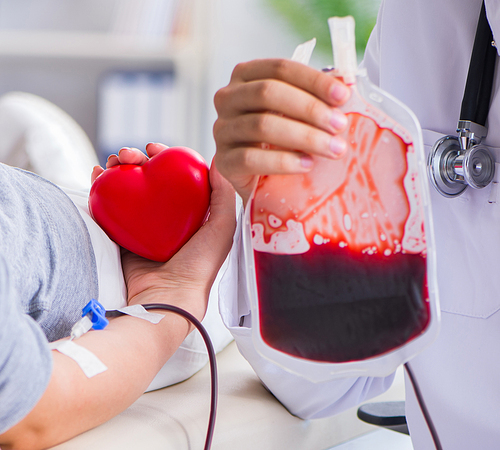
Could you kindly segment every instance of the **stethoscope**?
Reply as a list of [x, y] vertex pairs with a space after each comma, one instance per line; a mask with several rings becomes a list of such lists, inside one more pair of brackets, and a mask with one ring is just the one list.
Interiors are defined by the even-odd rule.
[[486, 122], [489, 110], [497, 53], [491, 29], [487, 20], [484, 2], [483, 2], [476, 33], [457, 129], [458, 136], [449, 135], [438, 140], [434, 145], [429, 155], [427, 167], [430, 180], [439, 193], [446, 197], [456, 197], [463, 193], [468, 186], [477, 189], [481, 189], [487, 186], [492, 180], [495, 174], [495, 160], [489, 149], [480, 143], [487, 135]]

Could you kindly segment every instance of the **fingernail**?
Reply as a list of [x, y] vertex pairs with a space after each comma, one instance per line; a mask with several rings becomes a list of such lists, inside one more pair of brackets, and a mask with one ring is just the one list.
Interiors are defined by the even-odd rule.
[[300, 163], [301, 167], [306, 168], [311, 168], [313, 165], [313, 158], [308, 155], [301, 155], [300, 159]]
[[341, 102], [346, 101], [349, 95], [350, 95], [350, 91], [348, 87], [342, 84], [335, 84], [331, 92], [331, 97], [334, 101]]
[[332, 113], [330, 117], [330, 124], [335, 130], [340, 131], [344, 130], [347, 125], [347, 118], [345, 114], [340, 111], [336, 109], [331, 112]]
[[338, 156], [342, 155], [345, 151], [347, 147], [347, 144], [345, 140], [338, 137], [332, 137], [330, 140], [330, 149], [333, 154]]

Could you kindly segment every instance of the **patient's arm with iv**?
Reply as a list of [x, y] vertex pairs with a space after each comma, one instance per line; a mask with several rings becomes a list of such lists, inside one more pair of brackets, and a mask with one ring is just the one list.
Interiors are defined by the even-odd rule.
[[[89, 332], [76, 340], [77, 345], [88, 349], [107, 366], [107, 370], [92, 378], [87, 378], [77, 363], [60, 352], [52, 351], [53, 368], [49, 384], [41, 399], [27, 416], [0, 436], [0, 448], [5, 449], [28, 448], [36, 450], [49, 447], [71, 438], [108, 420], [128, 407], [144, 392], [158, 371], [175, 351], [192, 329], [192, 325], [180, 316], [161, 311], [157, 311], [165, 316], [157, 325], [128, 315], [111, 319], [105, 330]], [[176, 255], [165, 264], [151, 262], [125, 251], [122, 256], [123, 269], [128, 291], [128, 301], [130, 305], [150, 303], [165, 303], [180, 307], [201, 320], [205, 312], [210, 288], [229, 250], [234, 229], [234, 190], [216, 171], [211, 170], [212, 193], [210, 218], [206, 223]]]

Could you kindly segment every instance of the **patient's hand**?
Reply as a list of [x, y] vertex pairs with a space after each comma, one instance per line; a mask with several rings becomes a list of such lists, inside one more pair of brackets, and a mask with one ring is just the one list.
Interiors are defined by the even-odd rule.
[[[209, 293], [216, 276], [231, 247], [235, 226], [235, 194], [231, 184], [221, 176], [213, 163], [210, 172], [210, 181], [212, 189], [209, 219], [187, 243], [165, 264], [145, 259], [122, 248], [122, 267], [128, 291], [128, 304], [161, 303], [175, 304], [187, 310], [201, 320], [205, 312]], [[112, 155], [106, 164], [107, 168], [120, 164], [144, 164], [149, 158], [138, 149], [122, 148], [118, 155]], [[150, 158], [169, 147], [162, 144], [147, 144], [146, 149]], [[92, 182], [105, 170], [97, 166], [92, 173]]]
[[180, 302], [180, 306], [187, 309], [199, 319], [203, 318], [212, 284], [231, 247], [235, 226], [235, 193], [230, 183], [226, 181], [212, 164], [210, 171], [210, 180], [212, 188], [209, 219], [187, 243], [166, 263], [160, 263], [148, 260], [122, 249], [122, 262], [124, 275], [128, 290], [128, 304], [159, 302], [174, 304]]

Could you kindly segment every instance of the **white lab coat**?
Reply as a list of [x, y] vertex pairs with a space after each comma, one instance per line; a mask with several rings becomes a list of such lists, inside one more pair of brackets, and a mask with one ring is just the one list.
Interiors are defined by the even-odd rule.
[[[452, 199], [445, 198], [430, 187], [436, 242], [438, 280], [442, 314], [441, 331], [436, 341], [412, 361], [413, 369], [444, 449], [500, 448], [500, 424], [498, 420], [500, 408], [500, 241], [500, 193], [493, 184], [481, 190], [468, 189], [462, 196]], [[480, 0], [383, 0], [376, 26], [368, 44], [364, 63], [372, 81], [401, 100], [415, 112], [422, 126], [426, 153], [438, 138], [445, 134], [455, 134], [481, 2]], [[253, 347], [251, 339], [251, 321], [244, 283], [241, 242], [238, 230], [227, 271], [220, 285], [220, 310], [225, 323], [235, 338], [241, 352], [248, 360], [263, 382], [292, 413], [307, 418], [321, 417], [342, 411], [382, 392], [390, 386], [392, 378], [363, 378], [336, 380], [315, 385], [261, 359]], [[433, 449], [432, 441], [409, 382], [406, 382], [406, 411], [414, 447], [418, 450]], [[496, 75], [489, 119], [489, 134], [484, 143], [494, 151], [496, 161], [500, 162], [500, 106], [499, 89], [500, 77]], [[500, 0], [486, 0], [487, 15], [494, 34], [500, 42]], [[241, 317], [245, 317], [243, 326], [239, 326]]]

